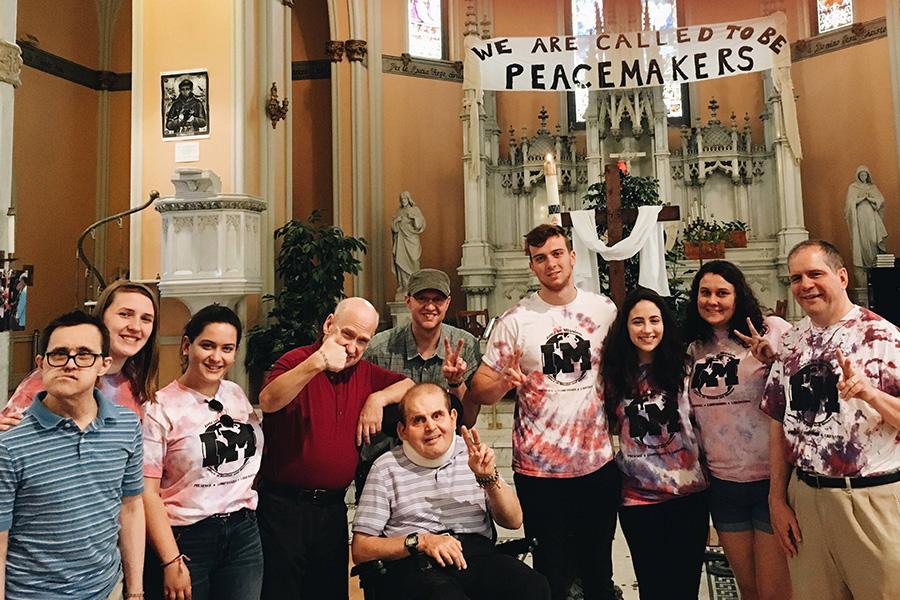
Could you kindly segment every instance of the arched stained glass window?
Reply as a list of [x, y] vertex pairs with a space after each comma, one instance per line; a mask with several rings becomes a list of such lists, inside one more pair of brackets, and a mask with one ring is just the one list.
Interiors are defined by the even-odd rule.
[[[593, 35], [597, 33], [597, 24], [602, 22], [603, 8], [603, 0], [571, 0], [572, 28], [573, 35]], [[654, 30], [674, 28], [678, 26], [676, 0], [642, 0], [643, 10], [642, 21], [646, 29]], [[680, 83], [664, 85], [663, 96], [669, 118], [684, 118], [683, 94], [687, 92]], [[574, 91], [575, 121], [584, 121], [584, 113], [587, 107], [589, 94], [587, 90]]]
[[444, 58], [442, 0], [408, 0], [408, 49], [410, 55], [425, 58], [440, 59]]
[[853, 15], [852, 0], [816, 0], [817, 32], [821, 34], [832, 30], [853, 24]]

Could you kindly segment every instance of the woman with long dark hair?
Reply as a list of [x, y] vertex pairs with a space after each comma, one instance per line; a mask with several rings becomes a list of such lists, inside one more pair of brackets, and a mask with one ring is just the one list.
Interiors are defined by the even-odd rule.
[[144, 423], [144, 501], [149, 546], [145, 568], [145, 590], [147, 598], [173, 600], [191, 597], [195, 600], [258, 600], [262, 582], [262, 551], [256, 517], [257, 493], [251, 488], [259, 469], [263, 447], [263, 436], [259, 419], [240, 386], [224, 378], [235, 360], [243, 329], [237, 315], [227, 307], [212, 304], [198, 311], [185, 326], [182, 342], [183, 375], [156, 393], [156, 401], [147, 405]]
[[[770, 365], [778, 349], [780, 337], [791, 327], [785, 320], [772, 316], [764, 318], [758, 302], [739, 268], [727, 261], [710, 261], [701, 266], [692, 283], [686, 323], [691, 369], [689, 395], [707, 468], [710, 473], [710, 505], [713, 522], [740, 589], [741, 597], [746, 600], [791, 598], [791, 586], [785, 557], [771, 527], [768, 505], [769, 471], [768, 441], [770, 420], [759, 408]], [[762, 335], [761, 352], [756, 358], [745, 341], [758, 333]]]
[[[159, 359], [158, 336], [158, 318], [159, 308], [155, 293], [143, 284], [126, 280], [117, 280], [103, 290], [94, 309], [94, 314], [100, 316], [109, 330], [111, 339], [110, 354], [113, 360], [110, 369], [99, 380], [99, 387], [104, 396], [119, 405], [131, 409], [141, 417], [143, 403], [155, 395]], [[14, 392], [0, 415], [0, 432], [18, 423], [24, 410], [30, 406], [34, 396], [43, 389], [41, 374], [36, 370], [24, 379]]]
[[642, 600], [697, 598], [702, 564], [708, 530], [707, 481], [699, 461], [699, 450], [693, 428], [685, 386], [687, 370], [685, 351], [671, 310], [664, 299], [651, 290], [639, 288], [628, 294], [604, 342], [601, 367], [610, 422], [619, 431], [620, 447], [616, 459], [622, 474], [622, 505], [619, 512], [619, 520], [629, 546]]

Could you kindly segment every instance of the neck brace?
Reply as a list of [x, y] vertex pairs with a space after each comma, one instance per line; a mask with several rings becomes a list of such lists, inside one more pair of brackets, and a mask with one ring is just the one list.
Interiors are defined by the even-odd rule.
[[456, 440], [456, 436], [454, 435], [450, 445], [446, 452], [437, 458], [433, 459], [426, 458], [420, 454], [406, 441], [402, 441], [402, 448], [404, 453], [409, 460], [415, 464], [422, 467], [435, 469], [444, 466], [450, 459], [453, 455], [455, 448]]

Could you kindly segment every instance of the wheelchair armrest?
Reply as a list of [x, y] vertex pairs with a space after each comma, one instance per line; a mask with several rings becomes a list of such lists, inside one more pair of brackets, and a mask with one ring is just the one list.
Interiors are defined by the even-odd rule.
[[350, 577], [359, 576], [361, 580], [374, 576], [379, 576], [384, 575], [387, 571], [385, 561], [378, 559], [358, 564], [352, 567], [350, 573]]
[[529, 553], [532, 553], [538, 544], [537, 538], [519, 538], [505, 541], [496, 545], [497, 551], [502, 554], [512, 556], [517, 556], [521, 557]]

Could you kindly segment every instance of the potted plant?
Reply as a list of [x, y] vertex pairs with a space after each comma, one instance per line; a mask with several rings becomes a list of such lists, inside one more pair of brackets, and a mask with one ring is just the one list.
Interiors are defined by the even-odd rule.
[[725, 258], [725, 239], [726, 235], [724, 227], [715, 221], [706, 221], [698, 217], [691, 221], [685, 226], [684, 235], [684, 252], [687, 259], [706, 259]]
[[315, 210], [306, 222], [294, 219], [275, 231], [275, 239], [282, 242], [275, 263], [275, 271], [282, 285], [276, 295], [264, 295], [262, 300], [273, 302], [272, 307], [268, 314], [269, 324], [254, 327], [248, 334], [245, 364], [251, 375], [251, 387], [282, 353], [294, 348], [312, 343], [317, 339], [321, 326], [338, 301], [344, 297], [345, 274], [356, 275], [362, 265], [355, 255], [359, 252], [366, 253], [367, 245], [365, 239], [346, 236], [339, 227], [319, 225], [320, 213]]
[[745, 222], [738, 220], [728, 222], [723, 225], [727, 233], [726, 243], [726, 247], [735, 248], [747, 248], [747, 232], [749, 231], [749, 227]]

